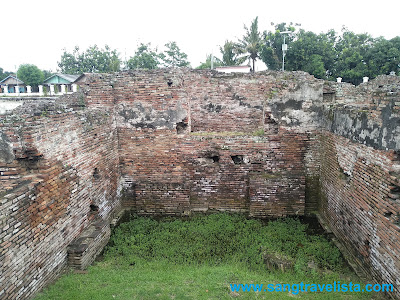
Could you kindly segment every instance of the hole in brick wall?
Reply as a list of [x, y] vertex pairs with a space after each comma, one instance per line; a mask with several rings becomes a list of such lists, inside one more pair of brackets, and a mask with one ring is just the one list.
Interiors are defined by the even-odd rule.
[[97, 180], [98, 178], [99, 180], [100, 176], [98, 169], [99, 168], [95, 168], [93, 172], [93, 178]]
[[217, 151], [213, 150], [209, 150], [204, 152], [197, 158], [197, 160], [198, 162], [202, 164], [211, 164], [218, 163], [220, 159], [220, 155]]
[[90, 207], [90, 211], [92, 212], [96, 212], [100, 209], [99, 208], [97, 205], [93, 204], [91, 204]]
[[400, 226], [400, 213], [397, 213], [396, 218], [396, 220], [394, 222], [395, 225]]
[[177, 134], [181, 134], [186, 132], [188, 125], [186, 123], [182, 122], [178, 122], [176, 125]]
[[334, 101], [335, 97], [335, 92], [326, 92], [324, 93], [323, 94], [323, 100], [329, 102]]
[[232, 155], [231, 158], [235, 165], [242, 164], [244, 164], [244, 156], [242, 155]]
[[349, 181], [351, 177], [351, 175], [350, 171], [344, 171], [343, 168], [339, 167], [340, 173], [340, 178], [343, 180]]
[[272, 118], [271, 113], [267, 112], [265, 115], [264, 124], [277, 124], [277, 122]]
[[218, 104], [209, 103], [203, 108], [205, 109], [209, 112], [214, 112], [218, 113], [221, 112], [222, 108], [222, 106]]
[[43, 156], [41, 155], [35, 155], [26, 151], [25, 153], [26, 157], [18, 158], [17, 159], [18, 162], [24, 167], [28, 170], [35, 170], [39, 168], [39, 163]]
[[389, 186], [390, 192], [388, 195], [389, 198], [395, 201], [395, 200], [399, 200], [400, 198], [400, 186], [396, 185], [391, 185], [393, 186]]
[[220, 157], [215, 155], [216, 156], [211, 156], [207, 158], [211, 159], [214, 163], [218, 163], [220, 159]]
[[170, 88], [173, 84], [172, 80], [170, 78], [167, 82], [167, 83]]
[[385, 218], [389, 218], [394, 214], [391, 212], [385, 212], [384, 215]]

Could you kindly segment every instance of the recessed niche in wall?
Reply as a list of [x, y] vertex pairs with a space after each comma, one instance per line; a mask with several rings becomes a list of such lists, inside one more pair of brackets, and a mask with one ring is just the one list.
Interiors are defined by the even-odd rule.
[[394, 214], [391, 212], [385, 212], [384, 215], [384, 217], [389, 218]]
[[100, 179], [100, 175], [98, 169], [99, 168], [95, 168], [93, 172], [93, 178], [97, 180], [98, 179]]
[[216, 151], [210, 150], [205, 152], [202, 155], [196, 159], [196, 160], [202, 164], [217, 164], [220, 160], [220, 154]]
[[231, 155], [231, 158], [234, 163], [234, 164], [238, 165], [240, 164], [244, 164], [244, 156], [242, 155]]
[[96, 212], [100, 209], [99, 208], [97, 205], [93, 204], [91, 204], [90, 207], [90, 211], [92, 212]]
[[183, 122], [180, 122], [176, 123], [176, 126], [177, 134], [182, 134], [186, 132], [188, 127], [189, 126], [185, 123]]

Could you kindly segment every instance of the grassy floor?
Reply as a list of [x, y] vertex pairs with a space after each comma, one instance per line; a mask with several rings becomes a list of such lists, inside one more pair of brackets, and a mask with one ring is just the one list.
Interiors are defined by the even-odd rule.
[[[229, 284], [282, 284], [286, 283], [293, 284], [305, 283], [328, 284], [338, 281], [342, 283], [357, 282], [356, 277], [350, 273], [337, 251], [330, 242], [320, 236], [309, 236], [304, 233], [308, 227], [297, 220], [290, 219], [271, 222], [266, 226], [258, 221], [245, 219], [243, 216], [222, 214], [196, 218], [190, 221], [175, 220], [159, 221], [143, 218], [137, 218], [117, 228], [105, 252], [104, 259], [88, 269], [86, 274], [70, 272], [40, 294], [35, 300], [54, 299], [73, 300], [86, 299], [234, 299], [286, 299], [291, 298], [312, 299], [381, 299], [379, 294], [331, 292], [319, 293], [308, 292], [295, 295], [289, 292], [232, 292]], [[279, 253], [293, 260], [295, 268], [289, 272], [270, 271], [265, 268], [261, 257], [264, 251]], [[319, 268], [310, 270], [308, 266], [310, 261]]]

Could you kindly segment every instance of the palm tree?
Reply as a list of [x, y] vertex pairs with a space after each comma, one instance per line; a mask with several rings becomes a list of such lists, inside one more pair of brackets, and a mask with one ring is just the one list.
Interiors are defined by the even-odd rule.
[[222, 64], [225, 66], [233, 66], [242, 64], [246, 59], [246, 57], [239, 57], [242, 52], [240, 48], [237, 44], [231, 41], [226, 40], [224, 45], [220, 47], [220, 51], [222, 55]]
[[245, 24], [244, 28], [246, 32], [242, 40], [239, 41], [239, 45], [243, 53], [247, 53], [248, 55], [246, 57], [252, 60], [253, 64], [252, 72], [253, 71], [254, 73], [255, 69], [255, 62], [258, 57], [259, 59], [259, 54], [261, 46], [262, 40], [261, 34], [258, 30], [258, 17], [256, 17], [253, 21], [250, 27], [250, 30]]

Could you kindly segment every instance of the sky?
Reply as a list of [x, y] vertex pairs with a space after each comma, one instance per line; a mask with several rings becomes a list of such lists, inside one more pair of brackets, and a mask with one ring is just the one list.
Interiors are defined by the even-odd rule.
[[212, 54], [220, 57], [219, 46], [224, 44], [225, 40], [237, 40], [244, 35], [244, 25], [250, 25], [253, 19], [258, 15], [260, 31], [273, 29], [271, 22], [277, 23], [286, 22], [300, 23], [302, 28], [316, 33], [325, 32], [332, 28], [340, 33], [343, 26], [356, 33], [368, 33], [375, 37], [382, 36], [389, 39], [400, 35], [400, 0], [365, 1], [349, 0], [313, 1], [315, 0], [257, 1], [250, 0], [236, 1], [215, 0], [189, 1], [167, 0], [162, 1], [150, 0], [136, 1], [110, 0], [112, 1], [70, 0], [59, 2], [44, 0], [21, 0], [2, 7], [1, 20], [2, 28], [0, 38], [0, 67], [7, 71], [15, 71], [21, 63], [33, 64], [44, 70], [57, 71], [57, 64], [64, 50], [71, 52], [77, 44], [82, 51], [95, 44], [102, 48], [107, 44], [113, 49], [117, 49], [122, 60], [133, 56], [139, 43], [148, 43], [162, 51], [163, 45], [170, 41], [176, 41], [181, 50], [187, 54], [192, 67], [198, 67], [206, 58], [206, 54]]

